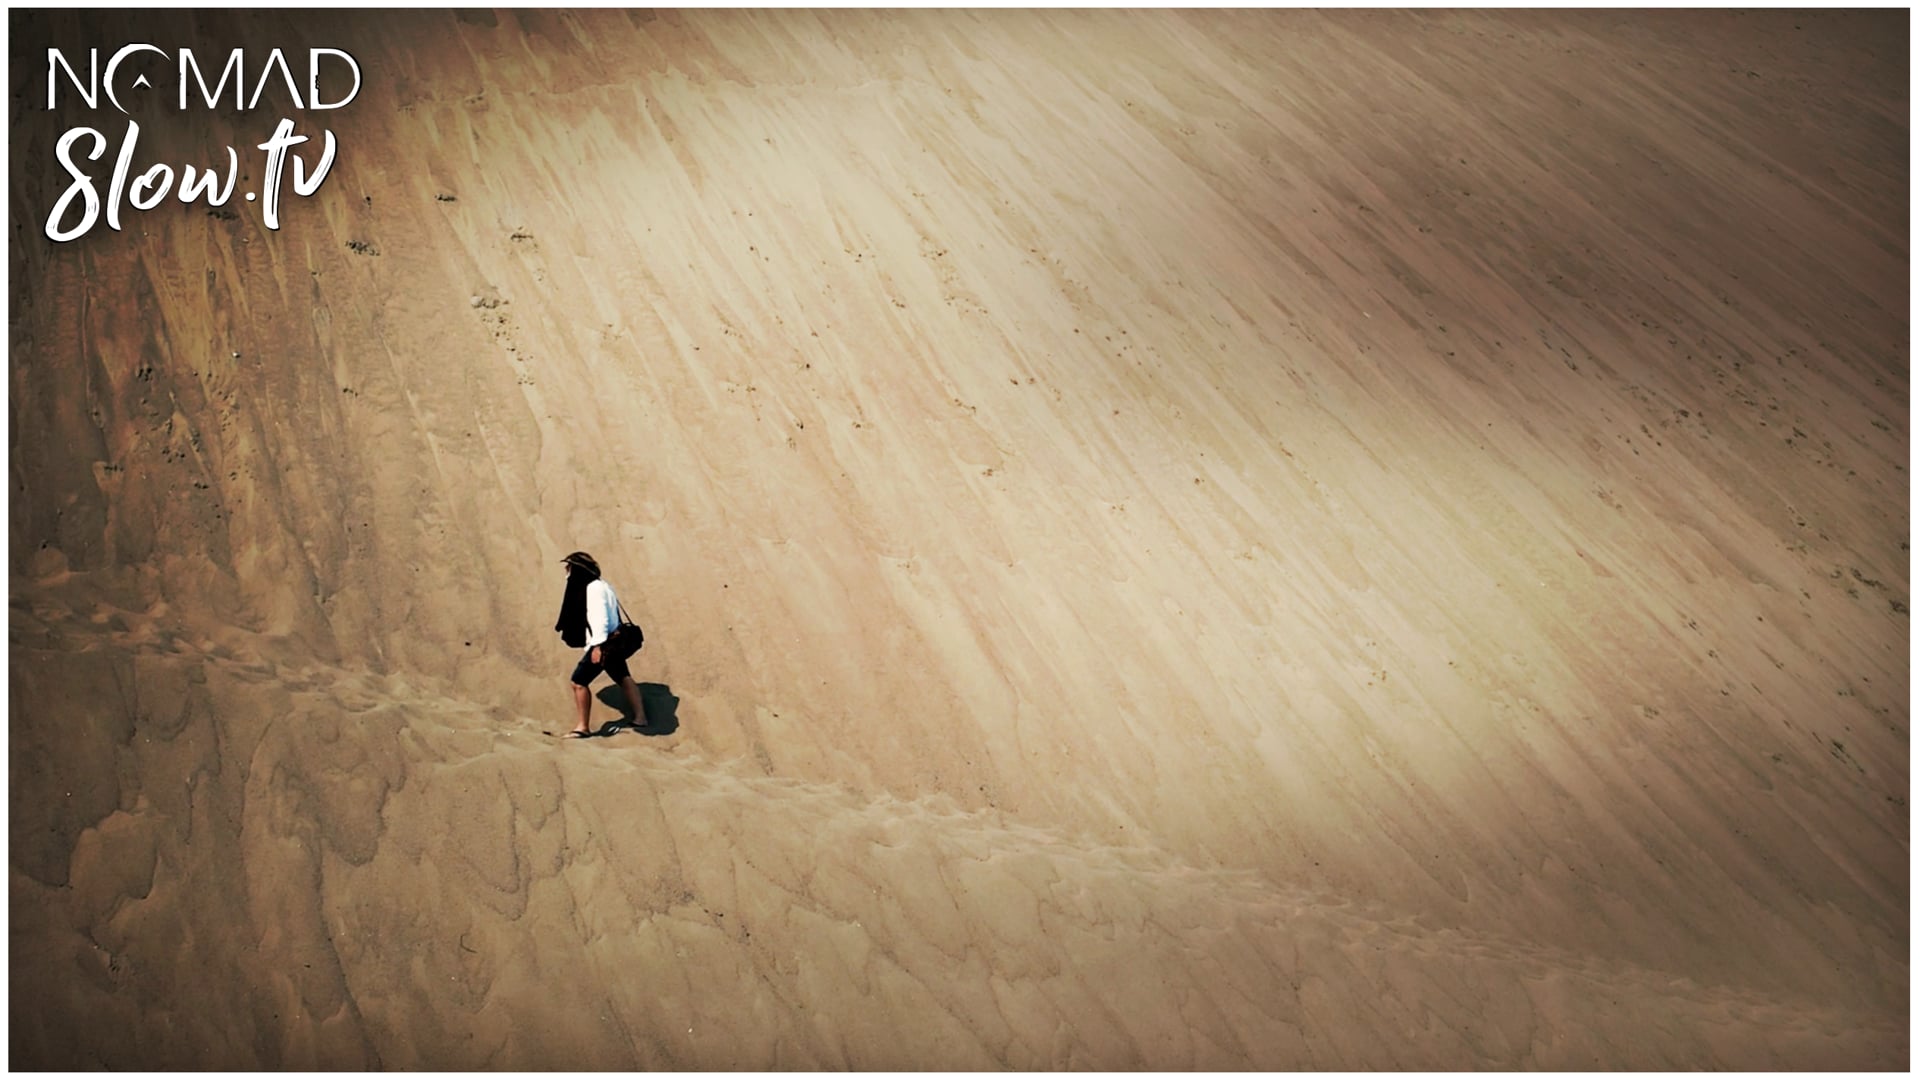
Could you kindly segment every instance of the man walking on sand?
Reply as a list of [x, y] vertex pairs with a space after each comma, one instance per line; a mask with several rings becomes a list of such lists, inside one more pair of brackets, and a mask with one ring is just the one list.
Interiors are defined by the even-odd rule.
[[569, 678], [578, 721], [565, 738], [586, 738], [595, 734], [589, 722], [591, 701], [590, 685], [604, 671], [622, 687], [632, 711], [635, 728], [646, 723], [638, 688], [628, 668], [627, 659], [642, 646], [641, 629], [626, 619], [613, 588], [602, 578], [597, 562], [588, 553], [576, 551], [563, 558], [568, 574], [563, 603], [555, 627], [567, 645], [586, 649]]

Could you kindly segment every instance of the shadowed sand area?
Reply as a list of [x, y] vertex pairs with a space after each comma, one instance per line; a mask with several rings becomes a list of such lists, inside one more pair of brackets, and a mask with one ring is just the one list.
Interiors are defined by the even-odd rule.
[[[1611, 12], [432, 13], [11, 15], [10, 1061], [27, 1068], [1906, 1068], [1909, 1063], [1908, 13]], [[259, 203], [166, 204], [57, 246], [41, 230], [66, 181], [52, 154], [69, 126], [98, 124], [117, 154], [127, 118], [107, 106], [44, 111], [47, 45], [351, 52], [365, 84], [342, 110], [188, 109], [145, 97], [137, 162], [214, 163], [235, 144], [251, 191], [277, 117], [339, 139], [332, 172], [267, 230]], [[559, 556], [591, 550], [646, 631], [647, 730], [569, 744]]]

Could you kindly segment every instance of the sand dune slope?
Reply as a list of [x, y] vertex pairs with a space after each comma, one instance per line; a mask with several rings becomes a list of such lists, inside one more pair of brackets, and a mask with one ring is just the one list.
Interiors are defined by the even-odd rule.
[[[16, 993], [36, 995], [55, 954], [77, 967], [33, 1008], [90, 1019], [71, 1029], [15, 1031], [17, 1054], [83, 1064], [581, 1068], [1115, 1067], [1237, 1068], [1250, 1062], [1345, 1068], [1819, 1067], [1839, 1061], [1895, 1068], [1900, 1018], [1627, 964], [1497, 932], [1477, 931], [1246, 871], [1196, 868], [1151, 845], [1118, 845], [962, 808], [950, 797], [873, 800], [693, 754], [676, 760], [608, 752], [570, 761], [503, 715], [386, 677], [268, 668], [120, 639], [108, 671], [70, 672], [125, 694], [84, 729], [110, 731], [70, 756], [103, 772], [191, 776], [106, 814], [72, 840], [63, 890], [15, 868]], [[51, 651], [22, 666], [26, 696], [39, 691], [41, 662], [85, 667]], [[210, 989], [244, 985], [247, 994], [208, 1009]], [[85, 1029], [125, 1032], [118, 1044], [86, 1037]]]
[[[545, 13], [14, 18], [10, 347], [10, 1055], [21, 1067], [782, 1068], [1907, 1068], [1909, 1062], [1907, 18], [1905, 13]], [[39, 109], [47, 44], [347, 49], [366, 75], [352, 105], [299, 120], [340, 140], [333, 172], [268, 230], [255, 203], [166, 205], [61, 245], [40, 232], [65, 183], [53, 147], [77, 123], [121, 137], [119, 112]], [[646, 732], [565, 744], [567, 651], [551, 633], [564, 552], [593, 550], [645, 627]], [[274, 110], [178, 110], [147, 100], [138, 161], [197, 161], [270, 132]]]

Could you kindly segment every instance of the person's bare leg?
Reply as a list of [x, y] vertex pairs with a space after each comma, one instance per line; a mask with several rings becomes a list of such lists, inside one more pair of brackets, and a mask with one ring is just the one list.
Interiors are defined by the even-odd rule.
[[647, 722], [637, 685], [634, 679], [629, 675], [621, 680], [621, 684], [632, 710], [632, 726], [638, 728], [646, 726]]
[[569, 680], [572, 690], [578, 717], [578, 723], [570, 733], [570, 737], [583, 737], [592, 733], [589, 722], [591, 700], [589, 687], [580, 685]]

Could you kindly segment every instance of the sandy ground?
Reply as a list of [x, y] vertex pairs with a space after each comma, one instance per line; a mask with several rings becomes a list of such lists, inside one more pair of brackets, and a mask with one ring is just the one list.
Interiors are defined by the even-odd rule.
[[[9, 1039], [14, 1067], [761, 1068], [1906, 1068], [1909, 1063], [1908, 13], [447, 13], [11, 19]], [[200, 49], [342, 47], [365, 81], [343, 110], [188, 110], [135, 93], [140, 167], [252, 147], [283, 113], [340, 141], [332, 172], [267, 230], [259, 204], [166, 205], [56, 245], [41, 230], [67, 179], [52, 155], [61, 131], [97, 124], [117, 154], [127, 116], [44, 102], [46, 44]], [[564, 552], [593, 551], [645, 629], [646, 729], [567, 744], [569, 652], [552, 632]]]

